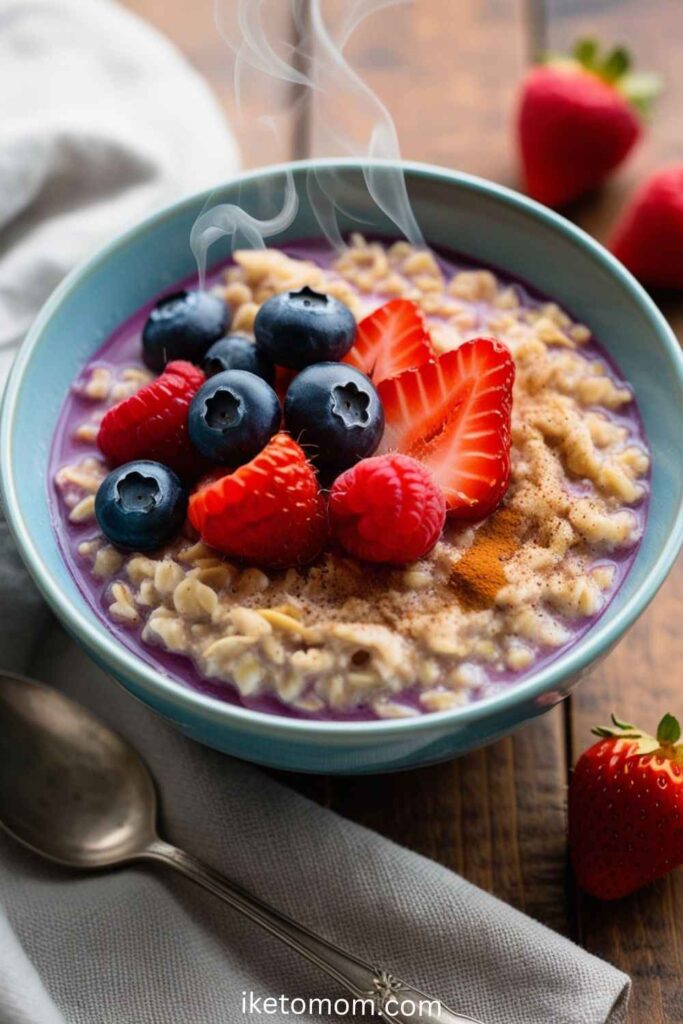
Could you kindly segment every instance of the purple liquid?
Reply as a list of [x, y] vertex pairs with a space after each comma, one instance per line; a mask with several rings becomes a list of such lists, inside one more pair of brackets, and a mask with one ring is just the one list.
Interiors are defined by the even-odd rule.
[[[378, 716], [367, 708], [352, 712], [329, 712], [307, 713], [291, 708], [272, 695], [242, 698], [235, 688], [223, 682], [213, 682], [200, 675], [189, 658], [143, 643], [140, 637], [141, 627], [136, 630], [118, 624], [107, 612], [103, 598], [112, 580], [99, 580], [90, 571], [90, 567], [78, 550], [81, 543], [100, 535], [96, 523], [80, 525], [70, 523], [54, 483], [55, 474], [60, 467], [98, 453], [96, 447], [74, 439], [75, 428], [88, 420], [93, 411], [93, 402], [79, 394], [78, 387], [96, 367], [107, 368], [115, 376], [124, 368], [141, 367], [141, 335], [144, 324], [158, 297], [156, 296], [113, 332], [86, 366], [64, 402], [56, 427], [50, 454], [48, 477], [48, 501], [53, 527], [65, 561], [80, 591], [103, 624], [130, 651], [169, 679], [232, 704], [263, 712], [297, 718], [345, 721], [375, 720]], [[616, 579], [609, 596], [599, 614], [574, 622], [562, 621], [572, 637], [564, 646], [540, 653], [529, 669], [521, 671], [485, 669], [489, 681], [472, 692], [471, 700], [476, 700], [522, 680], [558, 657], [588, 632], [604, 612], [630, 570], [638, 550], [638, 544], [595, 562], [615, 567]], [[329, 266], [333, 256], [326, 244], [316, 240], [296, 243], [282, 247], [287, 255]], [[609, 412], [610, 419], [629, 430], [630, 441], [647, 449], [642, 423], [635, 400], [625, 412]], [[502, 285], [514, 285], [523, 307], [532, 309], [550, 301], [528, 286], [491, 266]], [[580, 348], [585, 357], [601, 360], [616, 381], [622, 380], [614, 363], [598, 343], [592, 340]], [[449, 253], [437, 256], [446, 275], [474, 268], [467, 260]], [[419, 702], [420, 689], [401, 691], [400, 701], [426, 714]], [[646, 520], [648, 500], [647, 495], [632, 511], [636, 515], [641, 535]], [[207, 288], [220, 282], [225, 268], [225, 263], [207, 275]], [[167, 290], [169, 294], [185, 287], [196, 287], [196, 278], [192, 277]], [[581, 483], [576, 484], [577, 494], [582, 492]], [[482, 302], [482, 317], [486, 305]]]

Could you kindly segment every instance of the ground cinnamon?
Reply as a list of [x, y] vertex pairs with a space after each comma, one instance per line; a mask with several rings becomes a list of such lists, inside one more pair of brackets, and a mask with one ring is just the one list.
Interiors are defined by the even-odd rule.
[[479, 611], [492, 607], [499, 590], [508, 582], [504, 570], [504, 562], [517, 550], [524, 527], [524, 517], [513, 509], [501, 508], [490, 517], [476, 532], [473, 544], [452, 567], [451, 580], [461, 607], [468, 611]]

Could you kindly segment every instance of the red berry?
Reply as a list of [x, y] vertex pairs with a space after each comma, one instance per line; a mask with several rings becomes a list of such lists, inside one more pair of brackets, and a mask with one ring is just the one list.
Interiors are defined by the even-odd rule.
[[175, 361], [168, 364], [161, 375], [133, 395], [121, 401], [107, 411], [100, 425], [97, 444], [110, 465], [115, 466], [139, 459], [158, 461], [180, 473], [188, 472], [199, 460], [191, 445], [187, 431], [188, 410], [193, 397], [204, 382], [204, 374], [196, 366], [184, 361]]
[[281, 405], [284, 405], [287, 391], [289, 386], [300, 371], [283, 367], [275, 366], [275, 380], [273, 386], [280, 401]]
[[275, 435], [255, 458], [232, 473], [212, 479], [200, 487], [190, 498], [188, 518], [206, 544], [227, 555], [266, 567], [283, 568], [307, 563], [318, 555], [324, 544], [327, 532], [327, 520], [324, 502], [314, 470], [299, 446], [288, 434], [282, 432]]
[[433, 359], [434, 355], [421, 311], [412, 301], [405, 299], [395, 299], [383, 305], [359, 323], [354, 344], [344, 360], [368, 375], [375, 384], [408, 369], [417, 367]]
[[648, 286], [683, 289], [683, 163], [657, 171], [641, 186], [623, 214], [614, 231], [609, 247], [632, 273]]
[[385, 430], [381, 445], [381, 451], [396, 450], [413, 457], [425, 465], [444, 494], [449, 514], [455, 518], [472, 519], [481, 518], [493, 511], [504, 495], [509, 484], [510, 464], [512, 391], [515, 373], [513, 360], [506, 346], [493, 338], [477, 338], [466, 342], [432, 362], [380, 383], [378, 390], [385, 412]]
[[659, 82], [653, 75], [629, 75], [630, 57], [623, 49], [617, 48], [605, 56], [601, 55], [595, 42], [585, 40], [577, 44], [572, 57], [553, 58], [548, 64], [532, 69], [522, 82], [518, 113], [518, 135], [525, 180], [528, 194], [550, 206], [561, 206], [600, 186], [614, 169], [624, 160], [642, 134], [641, 113], [659, 90]]
[[343, 548], [354, 557], [372, 562], [395, 564], [409, 563], [427, 554], [435, 545], [443, 529], [446, 513], [445, 498], [423, 465], [410, 457], [396, 453], [366, 458], [343, 473], [335, 482], [330, 492], [329, 513], [331, 530]]
[[593, 730], [602, 738], [581, 755], [574, 770], [569, 789], [569, 837], [572, 861], [578, 884], [589, 893], [601, 899], [617, 899], [666, 874], [683, 862], [683, 747], [678, 743], [680, 728], [674, 716], [666, 715], [659, 724], [656, 736], [649, 736], [630, 725], [612, 720], [614, 725]]

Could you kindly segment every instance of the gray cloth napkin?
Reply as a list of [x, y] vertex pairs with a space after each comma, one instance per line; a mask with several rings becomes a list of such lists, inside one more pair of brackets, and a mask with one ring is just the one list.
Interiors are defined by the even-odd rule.
[[[441, 867], [311, 803], [255, 769], [193, 744], [125, 693], [90, 662], [45, 611], [17, 557], [3, 522], [0, 526], [0, 667], [31, 674], [64, 690], [92, 708], [144, 753], [160, 788], [164, 835], [316, 930], [488, 1024], [617, 1024], [625, 1019], [629, 982], [622, 974]], [[235, 167], [230, 135], [205, 87], [165, 42], [105, 0], [0, 0], [0, 103], [14, 93], [13, 132], [0, 119], [0, 340], [8, 355], [45, 294], [72, 262], [149, 207]], [[50, 866], [0, 834], [0, 1024], [216, 1024], [243, 1020], [242, 999], [272, 997], [344, 997], [344, 992], [292, 952], [184, 879], [141, 867], [88, 876]], [[292, 1015], [281, 1009], [267, 1016], [280, 1024], [291, 1024]], [[186, 160], [190, 137], [203, 159]], [[57, 100], [33, 81], [52, 82]]]

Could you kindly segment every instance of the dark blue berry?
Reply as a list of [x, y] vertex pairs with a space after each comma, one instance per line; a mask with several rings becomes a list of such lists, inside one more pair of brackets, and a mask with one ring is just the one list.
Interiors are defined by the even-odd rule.
[[95, 501], [96, 518], [103, 533], [111, 543], [123, 549], [144, 551], [157, 549], [167, 543], [178, 533], [185, 519], [187, 507], [187, 494], [177, 475], [161, 463], [145, 460], [128, 462], [110, 472], [98, 489]]
[[247, 371], [235, 369], [221, 372], [210, 378], [198, 391], [191, 403], [188, 416], [188, 429], [191, 441], [201, 454], [214, 462], [235, 467], [248, 462], [260, 452], [280, 427], [281, 409], [276, 393], [262, 379]]
[[211, 377], [220, 372], [232, 369], [244, 370], [254, 374], [272, 385], [275, 378], [275, 370], [273, 364], [255, 344], [247, 336], [236, 334], [225, 337], [214, 343], [207, 352], [203, 362], [203, 368], [207, 377]]
[[363, 373], [353, 367], [340, 363], [326, 362], [310, 366], [297, 375], [290, 385], [286, 396], [284, 410], [286, 428], [294, 438], [302, 444], [309, 456], [326, 476], [333, 472], [340, 472], [376, 451], [384, 430], [384, 411], [375, 387]]
[[208, 348], [225, 334], [229, 319], [228, 305], [218, 296], [206, 291], [181, 291], [160, 299], [149, 316], [142, 333], [143, 358], [146, 365], [155, 372], [161, 372], [169, 361], [180, 359], [200, 365]]
[[298, 291], [281, 293], [270, 298], [261, 307], [255, 319], [254, 330], [257, 345], [274, 364], [299, 370], [316, 362], [341, 360], [353, 345], [356, 332], [356, 321], [349, 308], [333, 297], [315, 292], [307, 286]]

